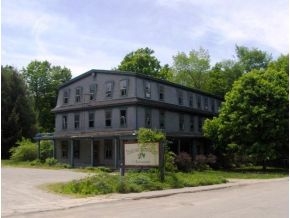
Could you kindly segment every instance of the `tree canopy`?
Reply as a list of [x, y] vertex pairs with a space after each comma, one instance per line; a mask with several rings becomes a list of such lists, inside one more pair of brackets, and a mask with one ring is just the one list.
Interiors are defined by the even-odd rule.
[[71, 72], [68, 68], [64, 67], [57, 66], [53, 66], [47, 61], [33, 61], [28, 64], [28, 66], [22, 70], [25, 79], [28, 85], [30, 92], [33, 97], [34, 101], [34, 108], [37, 113], [39, 125], [42, 131], [53, 131], [54, 127], [54, 114], [51, 113], [51, 109], [55, 107], [58, 91], [58, 87], [63, 83], [71, 78]]
[[[204, 134], [208, 137], [212, 139], [215, 144], [217, 149], [226, 153], [233, 149], [247, 154], [263, 162], [287, 155], [288, 155], [288, 73], [289, 69], [286, 71], [286, 59], [282, 57], [278, 61], [272, 62], [268, 68], [263, 70], [254, 70], [242, 76], [235, 82], [231, 91], [227, 93], [218, 117], [213, 118], [213, 120], [206, 120], [204, 126]], [[283, 63], [281, 68], [281, 62]]]
[[1, 67], [1, 112], [2, 116], [1, 117], [1, 148], [2, 152], [1, 155], [4, 159], [10, 157], [9, 151], [11, 147], [15, 144], [17, 140], [20, 140], [22, 136], [30, 138], [34, 136], [36, 132], [36, 115], [34, 111], [32, 101], [28, 91], [25, 83], [22, 77], [15, 68], [9, 66]]

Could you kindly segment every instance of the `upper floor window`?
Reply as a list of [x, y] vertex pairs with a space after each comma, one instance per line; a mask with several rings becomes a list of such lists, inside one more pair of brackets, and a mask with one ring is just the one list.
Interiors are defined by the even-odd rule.
[[160, 84], [159, 89], [159, 99], [160, 101], [164, 101], [164, 86], [161, 86]]
[[66, 104], [69, 102], [69, 90], [67, 89], [68, 90], [64, 90], [63, 97], [63, 103]]
[[198, 109], [201, 109], [201, 96], [199, 95], [197, 95], [197, 105]]
[[211, 108], [212, 112], [215, 112], [215, 100], [213, 99], [211, 99]]
[[145, 98], [151, 98], [151, 83], [147, 81], [145, 81], [144, 84]]
[[208, 97], [204, 97], [204, 109], [207, 110], [208, 110]]
[[74, 127], [75, 129], [79, 129], [80, 125], [80, 115], [79, 114], [75, 114], [74, 117]]
[[62, 118], [62, 129], [67, 129], [68, 125], [68, 119], [67, 115], [63, 115]]
[[75, 140], [73, 146], [73, 154], [74, 158], [75, 158], [79, 159], [80, 157], [80, 140]]
[[128, 88], [128, 80], [127, 79], [125, 80], [121, 80], [120, 83], [120, 95], [123, 96], [127, 96]]
[[110, 110], [106, 110], [105, 113], [105, 126], [107, 127], [111, 127], [112, 125], [112, 111]]
[[89, 88], [89, 92], [90, 100], [95, 100], [96, 99], [97, 91], [97, 84], [91, 84]]
[[184, 130], [184, 115], [183, 114], [179, 114], [179, 130], [182, 131]]
[[165, 112], [164, 111], [160, 111], [159, 114], [159, 128], [161, 129], [165, 129]]
[[151, 110], [149, 109], [145, 109], [145, 126], [146, 128], [150, 128], [151, 126]]
[[189, 107], [193, 107], [193, 95], [191, 94], [189, 94], [189, 100], [188, 98], [189, 103]]
[[194, 116], [190, 116], [190, 131], [193, 132], [194, 132]]
[[120, 127], [126, 127], [127, 125], [127, 110], [125, 109], [121, 109], [120, 112]]
[[181, 91], [177, 91], [178, 103], [179, 105], [183, 105], [183, 92]]
[[113, 94], [113, 84], [114, 86], [113, 82], [107, 82], [106, 85], [105, 95], [107, 98], [111, 98]]
[[81, 95], [82, 89], [83, 88], [80, 87], [76, 88], [75, 93], [75, 102], [81, 102]]
[[89, 112], [89, 128], [93, 128], [94, 127], [95, 117], [95, 113], [93, 112]]

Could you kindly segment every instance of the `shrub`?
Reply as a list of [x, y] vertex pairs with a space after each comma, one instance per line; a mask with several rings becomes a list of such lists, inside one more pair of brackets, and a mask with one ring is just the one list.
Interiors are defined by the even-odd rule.
[[187, 153], [186, 152], [182, 152], [176, 156], [175, 161], [176, 165], [178, 169], [179, 170], [185, 172], [190, 172], [192, 168], [192, 160], [191, 156]]
[[45, 162], [48, 166], [54, 166], [59, 162], [54, 158], [47, 158], [46, 157]]
[[216, 156], [212, 154], [207, 155], [209, 156], [201, 155], [196, 155], [194, 162], [194, 167], [195, 169], [200, 171], [205, 170], [207, 170], [211, 168], [210, 166], [214, 166], [212, 165], [216, 163]]
[[175, 153], [170, 151], [166, 151], [165, 154], [165, 170], [168, 172], [175, 172], [177, 169], [177, 167], [175, 163], [176, 154]]
[[17, 147], [13, 147], [9, 150], [11, 154], [11, 158], [10, 159], [14, 161], [31, 161], [36, 159], [37, 157], [37, 152], [36, 145], [33, 143], [32, 143], [30, 139], [28, 139], [22, 138], [22, 140], [16, 142]]
[[51, 141], [43, 140], [45, 141], [41, 141], [40, 144], [40, 159], [44, 161], [48, 158], [51, 157], [52, 157], [53, 147], [52, 143]]

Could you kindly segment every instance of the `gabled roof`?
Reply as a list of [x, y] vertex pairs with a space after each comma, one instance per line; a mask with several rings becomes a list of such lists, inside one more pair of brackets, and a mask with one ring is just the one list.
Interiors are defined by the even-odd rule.
[[88, 71], [66, 82], [59, 87], [59, 89], [63, 88], [80, 80], [89, 76], [90, 76], [95, 73], [96, 74], [103, 74], [120, 75], [133, 76], [144, 79], [153, 81], [166, 85], [172, 86], [178, 88], [179, 88], [197, 93], [202, 94], [209, 96], [210, 96], [223, 100], [223, 98], [219, 96], [196, 89], [187, 87], [182, 85], [165, 80], [156, 78], [146, 75], [134, 72], [125, 71], [111, 70], [104, 70], [92, 69]]

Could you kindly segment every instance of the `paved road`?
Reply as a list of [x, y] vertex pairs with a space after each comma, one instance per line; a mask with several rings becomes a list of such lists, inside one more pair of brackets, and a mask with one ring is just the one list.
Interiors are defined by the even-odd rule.
[[[206, 217], [245, 217], [249, 218], [288, 217], [288, 195], [289, 191], [288, 186], [289, 182], [288, 178], [269, 180], [239, 180], [227, 184], [204, 187], [187, 188], [179, 190], [170, 190], [155, 192], [150, 192], [126, 194], [116, 194], [80, 199], [72, 199], [65, 197], [55, 195], [39, 190], [36, 186], [45, 182], [51, 182], [69, 180], [86, 176], [86, 174], [63, 171], [43, 170], [8, 168], [2, 168], [2, 217], [9, 217], [84, 217], [152, 217], [165, 218], [176, 217], [197, 217], [201, 218]], [[176, 195], [171, 195], [174, 193], [180, 193]], [[201, 191], [203, 190], [212, 190], [210, 191]], [[168, 197], [159, 197], [164, 195]]]

